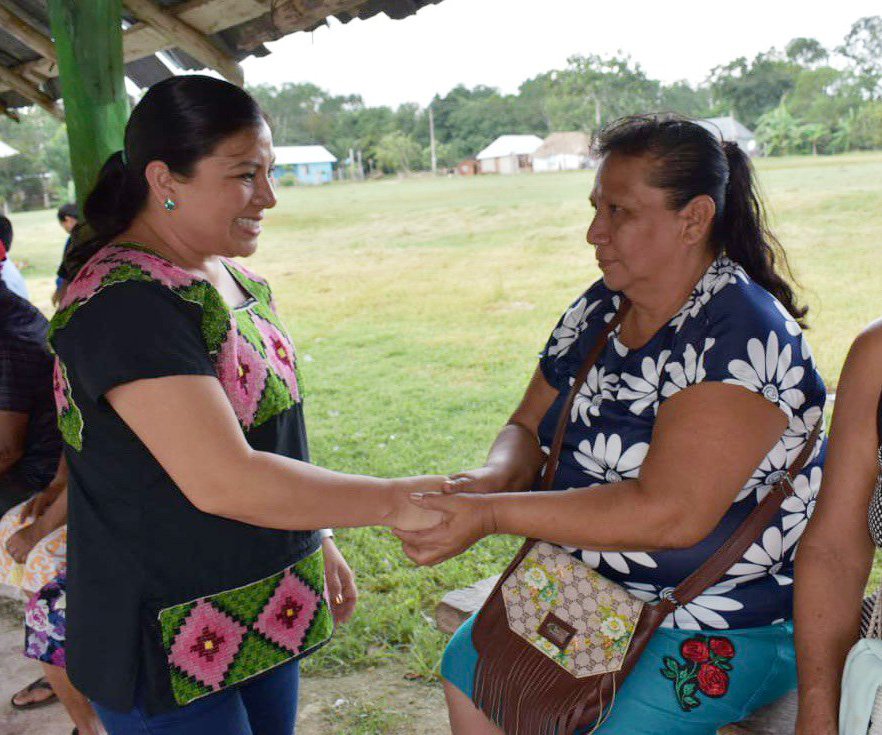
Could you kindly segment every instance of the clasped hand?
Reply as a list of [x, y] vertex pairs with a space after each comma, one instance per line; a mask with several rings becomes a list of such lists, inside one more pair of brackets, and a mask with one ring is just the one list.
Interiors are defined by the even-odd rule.
[[482, 538], [496, 532], [496, 524], [488, 494], [501, 491], [502, 484], [492, 468], [485, 467], [452, 475], [437, 490], [415, 492], [410, 495], [410, 503], [419, 511], [432, 514], [435, 521], [430, 527], [414, 528], [396, 527], [393, 532], [402, 542], [404, 551], [411, 560], [420, 565], [435, 565], [460, 554]]

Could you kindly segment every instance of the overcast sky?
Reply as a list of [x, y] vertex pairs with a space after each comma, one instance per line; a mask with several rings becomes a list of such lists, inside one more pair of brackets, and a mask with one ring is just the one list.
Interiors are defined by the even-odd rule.
[[695, 0], [610, 2], [599, 3], [588, 0], [444, 0], [439, 5], [426, 7], [410, 18], [394, 22], [383, 15], [343, 25], [335, 21], [311, 34], [296, 33], [268, 46], [273, 54], [262, 59], [251, 58], [244, 62], [247, 84], [311, 82], [336, 94], [360, 93], [367, 104], [396, 106], [406, 101], [426, 105], [436, 93], [442, 95], [461, 82], [470, 87], [483, 83], [513, 94], [522, 81], [553, 68], [563, 68], [569, 55], [594, 53], [606, 55], [622, 50], [642, 65], [649, 76], [667, 82], [685, 78], [696, 85], [705, 79], [711, 68], [740, 56], [750, 57], [773, 46], [783, 48], [790, 39], [800, 36], [815, 37], [830, 49], [839, 43], [857, 18], [882, 13], [878, 0], [843, 0], [815, 5], [791, 0], [743, 0], [726, 4]]

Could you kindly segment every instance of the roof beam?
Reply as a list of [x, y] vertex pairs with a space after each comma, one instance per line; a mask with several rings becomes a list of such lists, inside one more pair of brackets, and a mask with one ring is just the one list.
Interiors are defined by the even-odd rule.
[[27, 23], [7, 6], [0, 4], [0, 23], [5, 31], [30, 48], [45, 58], [54, 62], [56, 58], [54, 46], [50, 38], [37, 30]]
[[29, 81], [15, 71], [0, 66], [0, 82], [4, 83], [6, 86], [41, 107], [59, 120], [64, 120], [64, 114], [61, 109], [50, 96], [41, 91]]
[[310, 29], [333, 15], [347, 13], [357, 16], [359, 10], [370, 0], [326, 0], [320, 3], [305, 3], [301, 0], [275, 0], [270, 22], [248, 29], [247, 38], [240, 38], [239, 46], [249, 51], [263, 43], [276, 40], [292, 32]]
[[6, 106], [1, 100], [0, 103], [0, 114], [4, 115], [9, 118], [16, 122], [20, 122], [20, 118], [18, 114], [14, 111]]
[[158, 30], [178, 47], [192, 56], [206, 66], [217, 71], [230, 81], [240, 86], [244, 85], [244, 74], [238, 63], [231, 57], [212, 44], [207, 37], [192, 26], [170, 13], [166, 12], [152, 0], [124, 0], [124, 4], [140, 19]]

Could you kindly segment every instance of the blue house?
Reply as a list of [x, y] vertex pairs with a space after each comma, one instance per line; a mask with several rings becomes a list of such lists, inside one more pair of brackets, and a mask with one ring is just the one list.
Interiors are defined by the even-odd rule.
[[337, 161], [336, 157], [331, 154], [323, 145], [311, 145], [307, 146], [279, 146], [274, 149], [276, 154], [275, 169], [275, 177], [277, 181], [287, 175], [293, 175], [299, 184], [314, 185], [330, 182], [333, 178], [333, 166]]

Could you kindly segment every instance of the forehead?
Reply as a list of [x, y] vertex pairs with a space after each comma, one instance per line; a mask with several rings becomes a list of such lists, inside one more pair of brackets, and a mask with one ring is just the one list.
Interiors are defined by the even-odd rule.
[[222, 140], [217, 146], [209, 158], [218, 159], [226, 163], [235, 162], [242, 160], [271, 160], [273, 156], [273, 144], [271, 131], [265, 122], [261, 122], [259, 125], [241, 130]]
[[647, 202], [664, 201], [664, 191], [648, 184], [653, 163], [647, 156], [626, 156], [618, 154], [610, 154], [603, 159], [597, 171], [592, 194], [593, 198], [625, 198]]

